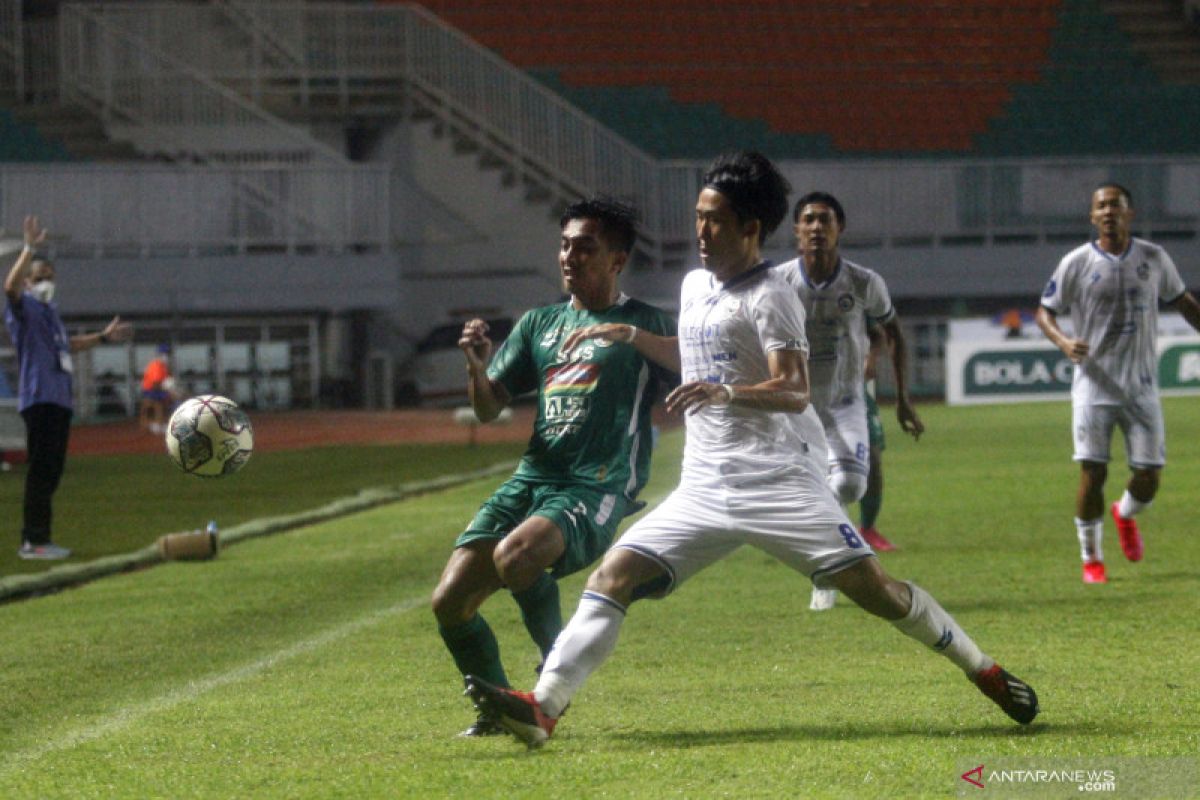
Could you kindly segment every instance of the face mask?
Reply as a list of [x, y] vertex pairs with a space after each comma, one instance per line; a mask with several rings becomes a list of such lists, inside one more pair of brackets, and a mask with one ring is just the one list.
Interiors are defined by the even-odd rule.
[[55, 285], [53, 281], [49, 280], [44, 280], [34, 283], [30, 288], [30, 292], [40, 301], [47, 304], [51, 302], [55, 293]]

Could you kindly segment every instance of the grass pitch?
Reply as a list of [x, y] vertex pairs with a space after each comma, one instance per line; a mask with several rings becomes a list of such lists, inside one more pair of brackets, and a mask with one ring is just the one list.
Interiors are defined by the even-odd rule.
[[[961, 773], [980, 764], [1059, 768], [1118, 765], [1115, 797], [1193, 796], [1200, 739], [1195, 565], [1200, 559], [1191, 502], [1200, 483], [1200, 411], [1192, 400], [1167, 400], [1169, 461], [1158, 502], [1141, 518], [1148, 548], [1144, 563], [1126, 563], [1107, 524], [1108, 586], [1082, 585], [1071, 510], [1077, 472], [1069, 457], [1069, 409], [1063, 404], [976, 408], [922, 407], [930, 432], [918, 444], [902, 439], [889, 419], [886, 502], [879, 526], [902, 548], [881, 558], [892, 574], [915, 580], [940, 599], [984, 649], [1038, 689], [1044, 713], [1030, 729], [1014, 725], [947, 662], [842, 601], [828, 614], [809, 613], [807, 580], [747, 548], [695, 578], [668, 600], [634, 605], [614, 656], [584, 688], [546, 749], [532, 754], [505, 737], [466, 742], [453, 736], [473, 718], [428, 610], [428, 596], [456, 534], [497, 481], [484, 481], [228, 549], [213, 562], [172, 564], [104, 580], [57, 595], [0, 607], [0, 797], [56, 798], [601, 797], [943, 797], [962, 792]], [[498, 595], [485, 606], [515, 682], [531, 685], [537, 657], [510, 598]], [[671, 433], [661, 442], [647, 499], [658, 499], [676, 483], [681, 436]], [[1162, 767], [1182, 782], [1139, 793], [1125, 776], [1136, 766]], [[565, 611], [573, 610], [584, 578], [576, 575], [562, 585]], [[1125, 475], [1117, 454], [1108, 494], [1114, 498]], [[1038, 796], [1078, 796], [1076, 785], [1059, 785]], [[310, 505], [301, 490], [295, 510]], [[1012, 785], [990, 794], [1012, 797]]]
[[[104, 456], [69, 456], [63, 480], [54, 498], [54, 541], [73, 550], [72, 563], [136, 550], [154, 542], [163, 533], [203, 528], [211, 518], [223, 529], [249, 520], [304, 511], [366, 488], [390, 486], [464, 472], [507, 461], [515, 464], [524, 448], [523, 442], [479, 445], [337, 446], [255, 453], [248, 465], [236, 475], [213, 479], [190, 476], [175, 468], [163, 454]], [[44, 571], [62, 562], [24, 561], [17, 558], [25, 467], [0, 476], [0, 507], [5, 509], [6, 538], [0, 535], [0, 576]]]

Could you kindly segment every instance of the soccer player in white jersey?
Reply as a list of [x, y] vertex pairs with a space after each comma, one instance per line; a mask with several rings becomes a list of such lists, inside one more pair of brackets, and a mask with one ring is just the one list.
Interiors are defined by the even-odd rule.
[[[1143, 543], [1134, 517], [1154, 500], [1165, 461], [1165, 434], [1158, 390], [1156, 346], [1159, 302], [1177, 309], [1192, 327], [1200, 331], [1200, 305], [1184, 284], [1173, 261], [1162, 247], [1130, 235], [1134, 211], [1130, 192], [1119, 184], [1107, 183], [1097, 188], [1091, 198], [1090, 220], [1098, 232], [1098, 238], [1069, 252], [1059, 263], [1043, 293], [1036, 320], [1045, 335], [1075, 363], [1072, 387], [1074, 458], [1082, 467], [1075, 517], [1085, 583], [1107, 583], [1102, 548], [1104, 493], [1113, 427], [1121, 427], [1131, 474], [1122, 497], [1110, 506], [1123, 553], [1132, 562], [1143, 557]], [[1068, 336], [1057, 323], [1058, 314], [1070, 313], [1074, 335]]]
[[705, 174], [696, 207], [696, 228], [703, 268], [690, 272], [682, 283], [679, 337], [662, 337], [621, 324], [597, 325], [576, 333], [563, 346], [571, 346], [588, 337], [627, 343], [665, 368], [681, 370], [683, 383], [667, 397], [667, 408], [685, 415], [687, 436], [680, 484], [674, 492], [616, 543], [590, 577], [576, 613], [556, 641], [533, 692], [514, 691], [468, 676], [466, 689], [478, 708], [531, 747], [543, 745], [584, 680], [612, 653], [631, 601], [667, 595], [696, 573], [748, 543], [823, 585], [833, 585], [869, 612], [889, 620], [904, 633], [948, 657], [1015, 721], [1029, 724], [1039, 711], [1035, 692], [985, 655], [926, 591], [887, 575], [828, 487], [822, 426], [809, 402], [803, 308], [795, 292], [759, 253], [763, 240], [787, 216], [787, 182], [763, 155], [750, 152], [719, 157]]
[[[867, 328], [873, 324], [882, 328], [887, 337], [896, 383], [897, 417], [902, 429], [917, 439], [925, 429], [909, 398], [907, 383], [907, 350], [899, 320], [882, 276], [839, 255], [839, 240], [847, 222], [844, 210], [837, 198], [825, 192], [812, 192], [800, 198], [792, 213], [799, 257], [776, 267], [797, 292], [806, 312], [811, 403], [821, 421], [828, 444], [828, 481], [839, 501], [846, 507], [861, 500], [867, 488], [870, 469], [870, 448], [867, 404], [864, 392], [864, 371], [871, 344]], [[811, 610], [830, 610], [836, 602], [836, 590], [814, 587], [810, 606]], [[860, 529], [860, 534], [875, 550], [891, 550], [893, 545], [872, 529]]]

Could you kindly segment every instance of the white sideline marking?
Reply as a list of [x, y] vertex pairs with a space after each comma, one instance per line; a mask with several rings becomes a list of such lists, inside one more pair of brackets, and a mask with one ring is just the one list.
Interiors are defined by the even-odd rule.
[[234, 669], [187, 683], [184, 687], [171, 691], [140, 704], [121, 709], [93, 724], [64, 734], [34, 747], [8, 755], [0, 762], [6, 770], [41, 758], [54, 752], [69, 749], [114, 733], [140, 719], [192, 701], [210, 691], [244, 680], [286, 661], [319, 649], [379, 623], [388, 618], [427, 604], [427, 598], [408, 601], [371, 613]]

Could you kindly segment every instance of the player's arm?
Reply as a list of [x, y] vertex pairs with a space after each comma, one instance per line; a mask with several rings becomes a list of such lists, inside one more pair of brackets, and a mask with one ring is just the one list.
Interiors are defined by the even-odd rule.
[[1183, 317], [1195, 330], [1200, 331], [1200, 301], [1188, 291], [1184, 291], [1182, 295], [1170, 304], [1171, 307], [1180, 313]]
[[882, 326], [885, 333], [894, 375], [897, 400], [897, 418], [902, 430], [918, 439], [924, 431], [924, 425], [912, 404], [908, 390], [908, 361], [906, 341], [897, 317], [893, 315], [891, 319]]
[[493, 343], [487, 335], [488, 327], [487, 323], [479, 318], [466, 322], [458, 343], [466, 358], [468, 377], [468, 395], [477, 418], [484, 423], [494, 420], [512, 399], [503, 384], [491, 380], [487, 374], [487, 364], [491, 355]]
[[33, 259], [35, 246], [45, 241], [47, 231], [41, 227], [37, 217], [30, 215], [25, 217], [23, 227], [24, 246], [6, 277], [4, 288], [5, 293], [10, 303], [15, 305], [19, 300], [29, 275], [29, 267]]
[[573, 330], [564, 340], [561, 348], [564, 353], [569, 353], [586, 339], [600, 339], [606, 341], [630, 344], [646, 359], [676, 374], [681, 373], [681, 361], [677, 336], [662, 336], [629, 324], [617, 323], [603, 323]]
[[1047, 338], [1075, 363], [1080, 363], [1089, 354], [1089, 344], [1083, 340], [1067, 336], [1058, 324], [1056, 312], [1041, 304], [1035, 315], [1035, 320], [1039, 327]]
[[119, 316], [115, 316], [104, 329], [98, 332], [78, 335], [70, 338], [70, 349], [72, 353], [93, 348], [101, 343], [122, 342], [129, 340], [134, 332], [131, 323], [121, 321]]
[[886, 335], [879, 324], [867, 323], [867, 333], [869, 344], [864, 363], [864, 380], [869, 381], [876, 379], [877, 363], [887, 344]]
[[806, 357], [802, 351], [779, 349], [767, 353], [770, 378], [766, 381], [751, 385], [739, 385], [696, 382], [681, 385], [668, 395], [665, 402], [667, 411], [674, 413], [691, 413], [707, 405], [717, 406], [730, 405], [763, 411], [801, 413], [808, 407], [810, 396]]

